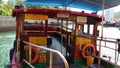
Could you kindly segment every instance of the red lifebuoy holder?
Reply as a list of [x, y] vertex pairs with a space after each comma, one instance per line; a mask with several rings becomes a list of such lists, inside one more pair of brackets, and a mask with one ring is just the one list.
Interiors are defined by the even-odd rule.
[[[89, 53], [91, 53], [90, 55], [94, 55], [96, 50], [95, 51], [95, 46], [92, 44], [86, 44], [85, 46], [84, 44], [81, 50], [81, 54], [83, 58], [87, 58], [86, 52], [87, 54], [86, 50], [88, 49], [89, 50], [90, 49]], [[90, 51], [91, 51], [92, 52], [90, 52]]]
[[[37, 48], [32, 46], [31, 49], [31, 62], [32, 64], [37, 62], [39, 58], [39, 52]], [[29, 54], [29, 46], [24, 46], [25, 58], [27, 58], [28, 60], [29, 56], [28, 58]]]

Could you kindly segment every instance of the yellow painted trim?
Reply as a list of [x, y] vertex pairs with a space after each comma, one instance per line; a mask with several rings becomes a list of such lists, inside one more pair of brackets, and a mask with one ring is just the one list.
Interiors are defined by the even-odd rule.
[[43, 15], [31, 14], [25, 14], [25, 19], [38, 20], [48, 20], [48, 16], [47, 15]]

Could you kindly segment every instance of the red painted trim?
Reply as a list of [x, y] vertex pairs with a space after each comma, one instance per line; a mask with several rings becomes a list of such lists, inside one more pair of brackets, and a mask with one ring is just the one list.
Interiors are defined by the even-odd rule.
[[13, 9], [12, 12], [15, 13], [16, 13], [16, 15], [23, 12], [30, 13], [38, 13], [42, 12], [49, 13], [67, 13], [75, 15], [74, 14], [76, 15], [85, 16], [90, 16], [99, 18], [103, 18], [101, 16], [94, 14], [87, 13], [79, 12], [72, 11], [64, 10], [59, 10], [45, 9]]

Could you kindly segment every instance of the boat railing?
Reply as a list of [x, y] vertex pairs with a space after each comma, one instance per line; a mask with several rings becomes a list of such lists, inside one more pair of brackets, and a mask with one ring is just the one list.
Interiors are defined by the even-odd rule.
[[[52, 65], [53, 53], [55, 53], [59, 55], [63, 61], [65, 66], [65, 68], [69, 68], [68, 62], [67, 61], [63, 55], [58, 51], [53, 49], [41, 46], [34, 44], [24, 41], [23, 40], [24, 43], [30, 45], [28, 46], [32, 46], [46, 50], [50, 52], [50, 60], [49, 64], [50, 64], [49, 68], [52, 68]], [[30, 67], [35, 68], [29, 63], [31, 62], [27, 62], [24, 58], [24, 60]]]
[[[92, 40], [100, 41], [100, 40], [105, 42], [117, 43], [120, 44], [120, 42], [117, 41], [115, 41], [116, 39], [115, 38], [106, 38], [106, 37], [103, 37], [103, 39], [101, 40], [101, 37], [98, 37], [98, 38], [91, 38], [91, 37], [87, 37], [83, 35], [76, 35], [76, 37], [83, 37], [83, 38], [91, 39]], [[73, 34], [72, 36], [74, 36]], [[111, 39], [111, 40], [110, 40]], [[114, 41], [113, 41], [114, 40]]]
[[[120, 41], [116, 41], [118, 40], [114, 38], [109, 38], [105, 37], [101, 38], [102, 37], [94, 38], [88, 37], [81, 35], [77, 35], [77, 37], [82, 37], [87, 39], [96, 40], [97, 41], [96, 46], [97, 46], [97, 50], [98, 50], [100, 46], [103, 48], [102, 49], [104, 50], [101, 50], [101, 57], [102, 59], [112, 63], [112, 64], [116, 64], [115, 65], [120, 67], [119, 55], [120, 53], [119, 49], [120, 47]], [[100, 44], [99, 43], [101, 40], [101, 45]], [[119, 62], [119, 63], [118, 64], [118, 62]]]
[[[120, 41], [117, 41], [117, 39], [114, 38], [106, 38], [106, 37], [103, 37], [103, 40], [100, 41], [103, 43], [101, 45], [97, 44], [97, 46], [100, 46], [103, 47], [103, 49], [105, 48], [107, 48], [105, 49], [106, 51], [109, 50], [109, 53], [111, 53], [111, 54], [109, 54], [108, 56], [107, 55], [104, 55], [102, 57], [105, 57], [105, 58], [108, 57], [108, 60], [109, 62], [113, 62], [113, 63], [117, 64], [119, 59], [119, 51], [118, 50], [119, 48]], [[99, 41], [98, 42], [99, 43]], [[113, 52], [113, 51], [115, 51]], [[105, 53], [105, 52], [103, 54]], [[113, 55], [113, 54], [115, 54]], [[106, 50], [107, 49], [107, 50]], [[103, 50], [104, 51], [104, 50]], [[111, 51], [111, 52], [110, 51]]]
[[27, 60], [23, 59], [24, 62], [28, 64], [31, 68], [36, 68], [34, 66], [30, 64]]

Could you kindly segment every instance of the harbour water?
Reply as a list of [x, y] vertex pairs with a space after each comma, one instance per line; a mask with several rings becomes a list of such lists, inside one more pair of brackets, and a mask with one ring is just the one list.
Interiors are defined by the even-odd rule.
[[[4, 68], [5, 65], [10, 63], [9, 56], [9, 50], [13, 47], [13, 43], [15, 39], [15, 31], [10, 31], [8, 32], [1, 32], [0, 35], [0, 68]], [[119, 28], [109, 27], [104, 27], [104, 32], [103, 36], [105, 37], [117, 39], [120, 38], [120, 32]], [[110, 52], [108, 48], [106, 49], [107, 48], [102, 48], [102, 54], [108, 56], [114, 56], [115, 52], [115, 51]], [[109, 47], [113, 47], [114, 49], [114, 45], [111, 45], [110, 43]], [[119, 60], [120, 62], [120, 58], [118, 58]], [[114, 58], [111, 59], [114, 60]], [[99, 29], [100, 31], [100, 28]]]
[[[101, 57], [104, 58], [105, 60], [110, 60], [110, 62], [115, 63], [117, 62], [118, 65], [120, 65], [120, 56], [118, 56], [118, 51], [113, 50], [116, 48], [116, 49], [118, 49], [118, 44], [117, 43], [112, 43], [112, 42], [101, 42], [101, 44], [102, 46], [105, 46], [101, 48]], [[110, 40], [110, 41], [115, 41], [116, 42], [116, 39], [120, 39], [120, 31], [119, 28], [116, 28], [116, 27], [105, 27], [103, 28], [103, 37], [106, 37], [106, 39], [103, 40]], [[102, 57], [103, 55], [108, 57]], [[101, 27], [99, 28], [99, 31], [101, 29]], [[101, 36], [101, 31], [100, 31], [100, 36]], [[99, 47], [98, 47], [98, 50], [99, 50]], [[115, 55], [116, 55], [116, 58], [115, 58]], [[111, 57], [111, 59], [108, 58]], [[99, 42], [97, 44], [99, 44]], [[111, 49], [111, 48], [113, 48]], [[118, 60], [117, 59], [118, 59]], [[118, 62], [117, 61], [118, 61]]]
[[15, 38], [15, 31], [11, 31], [7, 32], [1, 32], [0, 35], [0, 68], [4, 68], [6, 66], [4, 65], [10, 64], [9, 55], [9, 51], [13, 46], [13, 42]]

